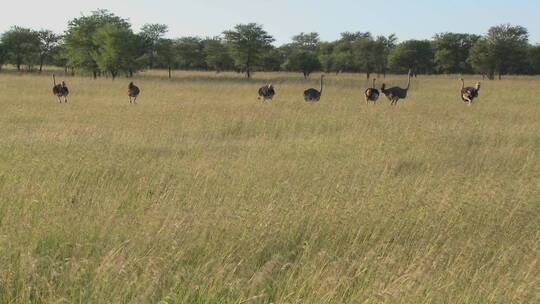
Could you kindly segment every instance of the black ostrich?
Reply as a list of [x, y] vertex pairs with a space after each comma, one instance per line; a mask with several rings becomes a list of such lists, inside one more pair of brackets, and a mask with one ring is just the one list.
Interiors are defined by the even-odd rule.
[[464, 102], [467, 102], [469, 106], [471, 105], [475, 98], [479, 97], [480, 83], [481, 82], [477, 82], [475, 87], [465, 87], [464, 79], [462, 78], [460, 79], [462, 84], [461, 89], [461, 97]]
[[140, 93], [140, 89], [131, 82], [130, 82], [128, 86], [128, 94], [130, 103], [136, 103], [136, 100]]
[[368, 104], [371, 102], [375, 104], [377, 101], [380, 95], [380, 91], [375, 88], [375, 83], [376, 79], [374, 77], [372, 87], [365, 90], [364, 94], [365, 96], [366, 104]]
[[263, 101], [269, 100], [272, 100], [276, 93], [275, 94], [275, 90], [272, 84], [271, 84], [264, 86], [259, 89], [258, 92], [259, 98], [258, 96], [259, 101], [262, 97]]
[[53, 87], [52, 91], [55, 96], [57, 96], [59, 103], [62, 103], [62, 98], [63, 98], [65, 103], [69, 102], [68, 101], [67, 96], [68, 98], [69, 92], [69, 90], [64, 81], [63, 80], [61, 84], [56, 84], [55, 76], [53, 73]]
[[407, 96], [408, 91], [410, 87], [411, 79], [411, 70], [409, 70], [408, 75], [408, 81], [407, 86], [405, 89], [398, 87], [394, 87], [386, 89], [385, 83], [382, 84], [381, 91], [391, 102], [391, 105], [397, 105], [398, 101], [401, 99], [405, 99]]
[[323, 89], [323, 83], [324, 75], [321, 75], [320, 86], [320, 91], [314, 88], [311, 88], [304, 91], [304, 100], [307, 102], [315, 102], [319, 101], [322, 95]]

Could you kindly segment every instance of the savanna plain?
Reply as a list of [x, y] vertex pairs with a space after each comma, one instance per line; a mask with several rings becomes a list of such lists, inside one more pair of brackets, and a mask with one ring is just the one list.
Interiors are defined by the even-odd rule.
[[[462, 303], [540, 303], [540, 77], [507, 77], [500, 81], [483, 81], [479, 97], [471, 107], [460, 101], [458, 76], [420, 76], [413, 79], [408, 98], [392, 108], [383, 96], [377, 105], [365, 105], [362, 93], [369, 83], [362, 74], [328, 74], [321, 102], [307, 105], [301, 96], [304, 89], [318, 86], [318, 74], [305, 81], [299, 74], [257, 73], [251, 81], [235, 73], [176, 72], [170, 81], [164, 72], [143, 72], [132, 80], [143, 90], [136, 106], [128, 104], [127, 79], [97, 79], [64, 76], [57, 71], [57, 79], [65, 79], [71, 91], [68, 104], [60, 104], [52, 94], [51, 71], [41, 74], [0, 73], [0, 303]], [[257, 100], [257, 88], [272, 82], [278, 92], [273, 101], [265, 103]], [[384, 81], [389, 85], [406, 85], [405, 75], [388, 75]], [[465, 80], [471, 86], [482, 77], [469, 75]]]

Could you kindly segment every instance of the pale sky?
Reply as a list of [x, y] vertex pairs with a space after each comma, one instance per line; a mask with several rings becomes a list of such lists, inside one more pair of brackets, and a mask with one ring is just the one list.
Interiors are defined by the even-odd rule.
[[171, 28], [168, 37], [172, 38], [191, 35], [204, 37], [217, 35], [239, 23], [255, 22], [262, 24], [267, 31], [276, 38], [276, 45], [288, 42], [292, 36], [302, 32], [319, 32], [323, 40], [328, 41], [337, 39], [340, 33], [346, 31], [369, 31], [376, 35], [396, 33], [400, 41], [411, 39], [427, 39], [440, 32], [459, 32], [484, 34], [490, 26], [506, 23], [525, 26], [529, 30], [531, 43], [540, 43], [540, 0], [451, 0], [447, 1], [427, 0], [417, 0], [401, 1], [396, 0], [370, 1], [338, 0], [331, 1], [311, 0], [273, 0], [269, 1], [253, 0], [197, 0], [193, 1], [177, 0], [92, 0], [55, 0], [51, 1], [37, 0], [14, 0], [2, 5], [2, 11], [0, 19], [0, 33], [15, 25], [30, 27], [36, 29], [45, 28], [60, 33], [66, 29], [67, 22], [73, 18], [100, 8], [107, 9], [124, 18], [128, 18], [137, 32], [144, 23], [165, 23]]

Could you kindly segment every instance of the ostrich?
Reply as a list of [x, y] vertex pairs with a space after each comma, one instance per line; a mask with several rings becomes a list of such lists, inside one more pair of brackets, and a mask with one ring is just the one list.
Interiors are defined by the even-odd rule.
[[272, 84], [269, 84], [269, 85], [261, 87], [258, 92], [259, 96], [258, 99], [260, 100], [262, 97], [263, 101], [269, 100], [272, 100], [275, 94], [275, 90]]
[[130, 82], [128, 86], [128, 94], [130, 103], [136, 103], [136, 100], [138, 96], [140, 93], [140, 89], [131, 82]]
[[393, 87], [386, 89], [385, 84], [384, 82], [381, 87], [381, 92], [391, 101], [391, 105], [397, 105], [397, 102], [401, 99], [405, 99], [407, 96], [408, 91], [410, 87], [411, 77], [411, 70], [409, 70], [408, 75], [408, 81], [407, 86], [405, 89], [398, 87]]
[[475, 87], [465, 87], [464, 79], [462, 77], [461, 80], [460, 78], [462, 85], [461, 90], [461, 97], [463, 101], [468, 103], [469, 107], [471, 105], [474, 99], [478, 97], [480, 88], [480, 82], [477, 82]]
[[365, 95], [366, 104], [369, 104], [371, 102], [376, 103], [380, 95], [379, 90], [378, 91], [375, 87], [375, 83], [376, 79], [374, 77], [372, 87], [367, 89], [366, 88]]
[[321, 86], [320, 91], [316, 90], [315, 88], [311, 88], [304, 91], [304, 100], [307, 102], [316, 102], [320, 100], [323, 90], [323, 83], [324, 75], [321, 75], [320, 86]]
[[69, 90], [64, 81], [63, 80], [61, 84], [56, 84], [55, 76], [53, 73], [53, 87], [52, 91], [55, 96], [57, 96], [58, 99], [61, 104], [62, 102], [62, 97], [64, 98], [64, 102], [67, 103], [68, 101], [67, 97], [69, 94]]

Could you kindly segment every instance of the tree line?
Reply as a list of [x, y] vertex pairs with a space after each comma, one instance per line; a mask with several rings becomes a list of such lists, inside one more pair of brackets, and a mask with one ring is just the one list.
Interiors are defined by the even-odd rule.
[[491, 27], [485, 35], [454, 33], [438, 33], [430, 40], [410, 40], [399, 42], [395, 35], [383, 36], [374, 36], [369, 32], [343, 32], [337, 41], [323, 42], [317, 33], [301, 33], [293, 37], [290, 43], [277, 47], [271, 44], [276, 40], [257, 23], [240, 24], [216, 37], [184, 37], [176, 39], [164, 38], [169, 28], [162, 24], [146, 24], [138, 32], [134, 32], [129, 21], [106, 10], [98, 10], [71, 20], [63, 34], [57, 34], [49, 30], [35, 30], [14, 25], [0, 36], [0, 72], [4, 64], [11, 64], [21, 71], [42, 71], [44, 65], [62, 66], [67, 72], [91, 74], [94, 78], [104, 76], [115, 78], [120, 75], [131, 76], [138, 71], [146, 69], [168, 69], [170, 78], [173, 70], [195, 70], [234, 71], [245, 73], [248, 78], [256, 71], [283, 71], [300, 72], [306, 77], [317, 70], [331, 73], [348, 72], [365, 73], [368, 78], [371, 74], [402, 73], [412, 69], [413, 74], [481, 74], [490, 79], [509, 74], [540, 74], [540, 46], [530, 44], [528, 30], [521, 26], [506, 24]]

